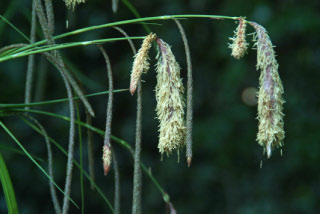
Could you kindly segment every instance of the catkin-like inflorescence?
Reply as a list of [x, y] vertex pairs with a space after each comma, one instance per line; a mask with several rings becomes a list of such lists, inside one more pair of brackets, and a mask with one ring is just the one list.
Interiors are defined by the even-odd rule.
[[67, 7], [70, 9], [74, 10], [74, 9], [76, 5], [81, 3], [85, 3], [86, 0], [64, 0]]
[[257, 67], [261, 72], [259, 81], [260, 87], [258, 94], [258, 114], [257, 118], [259, 121], [259, 128], [257, 136], [257, 140], [260, 145], [264, 147], [268, 157], [270, 157], [273, 148], [282, 146], [282, 142], [285, 136], [285, 133], [283, 127], [283, 105], [284, 101], [282, 96], [283, 92], [283, 86], [278, 71], [278, 64], [275, 58], [275, 53], [270, 39], [265, 29], [257, 23], [252, 22], [251, 25], [255, 28], [256, 34], [256, 41], [255, 45], [257, 49]]
[[234, 58], [239, 59], [245, 55], [247, 51], [248, 45], [248, 44], [246, 41], [246, 27], [247, 23], [245, 19], [241, 17], [240, 16], [238, 26], [234, 33], [234, 37], [229, 39], [233, 41], [231, 42], [233, 43], [229, 44], [229, 48], [231, 48], [232, 52], [231, 54]]
[[135, 92], [139, 81], [143, 72], [147, 72], [150, 66], [149, 61], [149, 57], [148, 53], [153, 41], [155, 40], [156, 36], [156, 34], [152, 33], [150, 33], [144, 40], [141, 47], [138, 52], [134, 57], [134, 60], [131, 74], [130, 87], [130, 93], [133, 95]]
[[156, 71], [157, 69], [157, 83], [155, 93], [156, 93], [157, 107], [156, 106], [157, 117], [160, 123], [159, 128], [159, 141], [158, 148], [161, 154], [166, 153], [168, 156], [174, 149], [178, 150], [185, 145], [184, 141], [186, 130], [184, 116], [184, 106], [183, 95], [184, 89], [182, 81], [180, 77], [180, 68], [171, 50], [170, 46], [158, 37], [156, 40], [159, 52], [157, 57], [158, 61]]
[[103, 148], [103, 154], [102, 159], [103, 161], [104, 175], [107, 175], [110, 169], [111, 162], [112, 158], [112, 152], [110, 146], [106, 145], [104, 145]]

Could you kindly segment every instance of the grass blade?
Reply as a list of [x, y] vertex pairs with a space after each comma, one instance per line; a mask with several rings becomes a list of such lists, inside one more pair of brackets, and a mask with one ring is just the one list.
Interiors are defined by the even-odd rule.
[[0, 154], [0, 179], [5, 197], [6, 202], [8, 210], [8, 213], [13, 214], [17, 214], [18, 212], [18, 208], [16, 200], [14, 191], [10, 177], [4, 160], [1, 153]]
[[[111, 210], [113, 214], [113, 208], [110, 202], [99, 187], [97, 185], [91, 178], [88, 173], [84, 170], [82, 170], [82, 172], [87, 179], [89, 180], [90, 184], [94, 186], [98, 193], [103, 199]], [[66, 150], [61, 146], [60, 145], [60, 144], [50, 137], [49, 138], [50, 142], [52, 143], [66, 156], [68, 155]], [[37, 127], [33, 124], [24, 118], [22, 118], [23, 121], [33, 129], [40, 134], [43, 135], [42, 131]], [[81, 168], [79, 163], [75, 160], [73, 160], [74, 163], [76, 167], [80, 169]]]
[[[3, 150], [9, 151], [17, 154], [25, 156], [25, 153], [15, 148], [9, 146], [1, 145], [0, 146], [0, 151]], [[41, 162], [45, 161], [41, 158], [37, 156], [33, 155], [31, 156], [36, 160], [40, 162]]]
[[[1, 120], [0, 122], [0, 125], [14, 141], [28, 157], [41, 171], [57, 188], [64, 196], [65, 195], [64, 191], [57, 185], [47, 173], [30, 154], [23, 146], [13, 134], [4, 124]], [[69, 196], [69, 200], [79, 209], [79, 207]]]
[[61, 43], [63, 44], [46, 45], [41, 47], [37, 47], [30, 49], [27, 48], [31, 47], [37, 43], [34, 43], [30, 45], [24, 46], [25, 50], [24, 51], [18, 50], [11, 54], [6, 56], [0, 57], [0, 62], [30, 55], [35, 54], [42, 53], [50, 51], [68, 48], [72, 47], [85, 46], [110, 42], [120, 41], [130, 39], [143, 39], [146, 37], [142, 36], [136, 36], [138, 37], [122, 38], [124, 37], [118, 38], [112, 38], [104, 39], [92, 40], [79, 42]]
[[[51, 101], [36, 102], [25, 104], [26, 103], [16, 104], [0, 104], [0, 108], [19, 108], [24, 107], [39, 106], [53, 104], [57, 103], [66, 102], [68, 101], [68, 98], [62, 98], [64, 99], [49, 100]], [[99, 92], [87, 95], [84, 96], [86, 97], [90, 97], [107, 94], [110, 92], [108, 91], [102, 91], [104, 92]], [[119, 90], [114, 90], [113, 93], [115, 93], [127, 91], [130, 89], [117, 89]], [[73, 97], [73, 100], [77, 100], [81, 98], [78, 97]]]
[[26, 39], [30, 44], [30, 41], [28, 37], [22, 32], [13, 24], [3, 16], [1, 15], [0, 14], [0, 18], [9, 25], [23, 37], [25, 38], [23, 39]]
[[[142, 162], [141, 166], [143, 170], [148, 176], [155, 185], [161, 194], [165, 202], [170, 202], [170, 198], [169, 196], [164, 190], [153, 176], [152, 174]], [[41, 114], [57, 118], [67, 121], [71, 121], [69, 117], [49, 112], [37, 110], [16, 109], [11, 110], [13, 111], [22, 112], [28, 112], [32, 113]], [[111, 139], [118, 143], [129, 151], [132, 156], [134, 156], [134, 151], [132, 147], [125, 141], [115, 136], [111, 135]], [[104, 131], [93, 126], [87, 124], [83, 122], [76, 120], [75, 119], [75, 123], [80, 125], [88, 129], [89, 129], [103, 137], [104, 135]], [[91, 179], [88, 174], [84, 171], [83, 172], [88, 179], [89, 179], [91, 183], [95, 184]], [[63, 148], [58, 144], [56, 146], [62, 151], [66, 154], [67, 154]], [[112, 210], [113, 212], [113, 209], [109, 201], [107, 200], [106, 200], [108, 204]], [[98, 193], [102, 195], [103, 195], [103, 193], [99, 190], [97, 191], [102, 193]], [[78, 166], [76, 163], [77, 167], [80, 167], [78, 163]], [[52, 141], [51, 137], [49, 141]], [[94, 188], [97, 188], [96, 184]]]

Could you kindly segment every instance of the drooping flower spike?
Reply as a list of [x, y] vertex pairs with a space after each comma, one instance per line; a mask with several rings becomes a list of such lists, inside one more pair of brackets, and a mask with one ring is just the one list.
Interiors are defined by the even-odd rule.
[[183, 95], [184, 89], [182, 81], [180, 77], [180, 68], [173, 54], [169, 45], [158, 37], [156, 40], [159, 52], [157, 57], [158, 61], [156, 71], [157, 69], [157, 76], [156, 95], [157, 105], [156, 109], [158, 118], [160, 123], [159, 128], [159, 140], [158, 149], [161, 154], [166, 153], [168, 156], [173, 150], [182, 148], [185, 144], [184, 140], [186, 131], [184, 115], [184, 106]]
[[243, 57], [246, 53], [247, 52], [248, 44], [246, 41], [246, 27], [247, 23], [245, 19], [241, 17], [240, 16], [238, 26], [235, 31], [234, 33], [234, 37], [229, 39], [233, 41], [231, 42], [233, 43], [229, 44], [229, 48], [231, 48], [232, 52], [231, 54], [234, 58], [239, 59]]
[[275, 54], [272, 43], [265, 29], [260, 25], [254, 22], [249, 23], [255, 28], [256, 34], [256, 41], [255, 45], [257, 49], [257, 67], [261, 72], [259, 80], [260, 86], [258, 94], [258, 114], [257, 118], [259, 123], [257, 138], [258, 143], [263, 146], [268, 158], [271, 156], [273, 148], [282, 146], [285, 135], [283, 127], [283, 103], [285, 102], [282, 96], [283, 92], [283, 86], [278, 71], [278, 64], [275, 58]]
[[130, 88], [130, 93], [133, 95], [137, 89], [138, 83], [140, 79], [143, 72], [147, 72], [150, 66], [149, 61], [149, 56], [148, 54], [151, 47], [152, 43], [156, 38], [156, 34], [152, 33], [150, 33], [144, 40], [141, 47], [136, 55], [135, 55], [132, 69], [131, 73]]

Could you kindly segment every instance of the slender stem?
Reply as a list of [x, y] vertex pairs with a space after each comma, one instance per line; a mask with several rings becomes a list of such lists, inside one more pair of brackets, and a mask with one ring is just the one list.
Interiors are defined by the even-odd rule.
[[109, 84], [109, 89], [108, 102], [107, 109], [106, 124], [104, 141], [104, 145], [110, 147], [111, 126], [112, 118], [113, 97], [113, 81], [111, 65], [110, 60], [104, 48], [100, 45], [98, 45], [99, 48], [104, 57], [106, 64], [107, 68], [107, 72]]
[[109, 90], [110, 92], [108, 97], [108, 101], [106, 115], [106, 122], [105, 129], [104, 142], [102, 160], [103, 158], [103, 163], [104, 175], [106, 176], [110, 168], [111, 160], [112, 158], [111, 153], [112, 153], [110, 141], [111, 131], [112, 114], [113, 98], [113, 81], [111, 65], [110, 60], [104, 48], [100, 45], [97, 46], [104, 57], [107, 69], [107, 72], [109, 84]]
[[[92, 180], [95, 181], [94, 164], [94, 155], [93, 138], [93, 134], [91, 130], [89, 129], [87, 129], [87, 133], [88, 151], [88, 160], [89, 174]], [[86, 123], [90, 125], [92, 125], [92, 118], [88, 111], [85, 111], [86, 117]], [[93, 191], [94, 187], [93, 184], [91, 182], [91, 188]]]
[[37, 70], [39, 71], [38, 73], [35, 87], [34, 102], [37, 102], [42, 101], [45, 94], [45, 90], [47, 83], [48, 70], [47, 69], [48, 65], [47, 61], [44, 56], [41, 56], [39, 62], [40, 60]]
[[[75, 138], [75, 108], [74, 106], [72, 90], [67, 77], [66, 72], [63, 65], [64, 65], [60, 56], [55, 50], [52, 55], [47, 53], [47, 58], [56, 66], [60, 68], [59, 71], [61, 75], [67, 91], [69, 102], [70, 117], [69, 140], [68, 152], [67, 167], [66, 173], [65, 190], [64, 188], [65, 196], [63, 200], [62, 214], [67, 214], [69, 209], [69, 198], [71, 191], [72, 170], [73, 166], [73, 162]], [[54, 43], [50, 30], [49, 26], [44, 13], [43, 7], [40, 0], [36, 0], [36, 9], [40, 24], [43, 32], [47, 40], [49, 45], [53, 45]]]
[[114, 214], [120, 214], [120, 179], [118, 163], [117, 158], [115, 154], [114, 149], [112, 151], [113, 156], [113, 160], [114, 164], [113, 165], [114, 169], [115, 181], [115, 186], [114, 203]]
[[[68, 155], [67, 166], [66, 175], [65, 190], [64, 188], [65, 194], [69, 196], [71, 192], [72, 169], [73, 167], [74, 146], [75, 142], [74, 138], [75, 136], [75, 109], [73, 99], [72, 90], [70, 85], [65, 75], [64, 69], [62, 65], [53, 61], [57, 60], [56, 59], [53, 55], [48, 54], [47, 56], [50, 61], [58, 68], [63, 79], [65, 86], [67, 90], [68, 98], [69, 102], [70, 118], [69, 138]], [[68, 213], [69, 205], [69, 199], [65, 196], [63, 201], [62, 214], [66, 214]]]
[[51, 0], [45, 0], [46, 12], [47, 16], [48, 28], [50, 29], [48, 29], [51, 35], [54, 33], [54, 14], [52, 2]]
[[[44, 53], [55, 66], [59, 65], [58, 67], [60, 68], [59, 71], [66, 79], [71, 85], [82, 101], [84, 105], [93, 117], [94, 115], [94, 111], [93, 111], [91, 106], [84, 96], [82, 92], [77, 84], [70, 74], [68, 73], [64, 63], [60, 54], [55, 50], [51, 50], [52, 52], [52, 56], [49, 54]], [[40, 24], [42, 28], [42, 30], [49, 45], [54, 46], [55, 44], [54, 39], [50, 33], [50, 29], [48, 25], [48, 22], [44, 13], [43, 7], [41, 3], [41, 0], [36, 0], [37, 5], [36, 6], [37, 16], [38, 14]]]
[[[36, 10], [40, 25], [41, 25], [41, 28], [46, 39], [45, 41], [44, 39], [44, 43], [52, 43], [52, 37], [49, 31], [47, 19], [44, 12], [43, 6], [41, 2], [41, 0], [35, 0], [36, 4]], [[38, 42], [31, 44], [31, 46], [36, 44]]]
[[134, 167], [133, 188], [133, 197], [132, 214], [141, 214], [141, 198], [142, 186], [141, 163], [141, 140], [142, 120], [142, 96], [141, 81], [139, 80], [137, 92], [137, 109], [136, 130], [136, 140], [134, 158]]
[[[138, 121], [138, 119], [142, 119], [140, 118], [142, 117], [138, 118], [137, 116], [137, 119], [136, 123], [139, 124], [139, 128], [140, 128], [139, 130], [137, 125], [136, 130], [136, 144], [141, 144], [141, 121], [142, 120]], [[141, 96], [140, 83], [138, 87], [137, 98], [137, 109], [140, 109], [138, 112], [141, 112]], [[136, 55], [137, 51], [132, 41], [133, 40], [128, 39], [128, 42], [132, 50], [134, 56]], [[119, 27], [113, 27], [126, 37], [130, 38], [129, 37], [128, 34], [121, 28]], [[141, 182], [142, 176], [139, 177], [135, 179], [138, 180], [140, 179], [140, 184]], [[134, 154], [132, 149], [130, 150], [129, 148], [129, 150], [132, 154], [134, 157]], [[117, 211], [116, 207], [116, 203], [115, 206], [115, 211]], [[133, 191], [133, 197], [135, 194], [133, 189]], [[119, 205], [119, 211], [118, 211], [120, 214], [120, 207]], [[139, 135], [140, 137], [140, 138], [138, 137]], [[140, 195], [141, 197], [141, 192]], [[138, 142], [139, 140], [140, 142]], [[115, 172], [116, 173], [116, 169]], [[116, 176], [116, 174], [114, 175]]]
[[[28, 59], [27, 72], [26, 78], [25, 93], [25, 102], [26, 104], [30, 103], [31, 99], [32, 90], [34, 69], [34, 64], [35, 56], [33, 55], [29, 55]], [[31, 44], [35, 42], [36, 30], [36, 2], [37, 1], [33, 0], [32, 9], [31, 27], [30, 36], [30, 42]], [[25, 107], [28, 108], [30, 107]]]
[[[33, 117], [29, 115], [24, 115], [36, 124], [39, 128], [43, 134], [47, 148], [48, 158], [48, 173], [50, 177], [54, 180], [53, 171], [53, 164], [52, 151], [50, 142], [49, 138], [45, 129], [39, 121]], [[50, 181], [49, 180], [49, 184], [51, 196], [54, 207], [56, 214], [60, 214], [61, 212], [61, 207], [59, 203], [56, 191], [54, 186], [52, 182]]]
[[[74, 148], [75, 140], [74, 141], [75, 133], [75, 124], [74, 122], [75, 120], [74, 103], [72, 99], [72, 93], [71, 88], [69, 84], [65, 78], [63, 77], [66, 86], [69, 99], [70, 119], [69, 139], [68, 154], [67, 166], [66, 177], [65, 187], [64, 191], [66, 192], [66, 195], [70, 196], [71, 190], [72, 171], [73, 165]], [[68, 213], [69, 205], [69, 200], [65, 195], [64, 199], [62, 212], [63, 214], [67, 214]]]
[[73, 88], [76, 93], [80, 98], [82, 102], [86, 108], [86, 109], [94, 118], [95, 114], [90, 104], [85, 97], [82, 91], [74, 79], [71, 75], [67, 70], [63, 61], [60, 54], [57, 54], [57, 62], [60, 66], [62, 68], [61, 71], [63, 72], [67, 79], [70, 84]]
[[[84, 206], [85, 202], [84, 199], [84, 188], [83, 175], [82, 170], [83, 172], [83, 163], [82, 146], [82, 134], [81, 125], [78, 124], [78, 128], [79, 142], [79, 146], [80, 166], [80, 180], [81, 198], [81, 213], [84, 214]], [[80, 113], [78, 102], [76, 102], [77, 119], [81, 122]]]
[[[132, 213], [141, 213], [141, 199], [142, 185], [141, 164], [140, 155], [141, 151], [142, 119], [142, 95], [141, 82], [139, 79], [137, 94], [137, 109], [136, 130], [136, 141], [134, 157], [134, 167], [133, 188], [133, 198]], [[135, 47], [133, 43], [129, 38], [128, 41], [133, 53], [134, 56], [137, 52]], [[118, 27], [114, 28], [119, 31], [121, 33], [126, 37], [128, 37], [128, 34], [122, 29]]]
[[121, 33], [123, 36], [124, 34], [124, 38], [125, 36], [132, 50], [134, 56], [136, 55], [137, 51], [132, 41], [129, 36], [122, 28], [118, 27], [112, 27]]
[[186, 154], [188, 167], [190, 167], [192, 159], [192, 133], [193, 113], [193, 86], [192, 69], [192, 65], [191, 60], [190, 51], [187, 38], [184, 30], [182, 26], [178, 20], [174, 18], [174, 20], [178, 27], [184, 44], [186, 57], [187, 67], [188, 72], [187, 77], [188, 77], [187, 84], [187, 104], [186, 125], [187, 130], [186, 137]]

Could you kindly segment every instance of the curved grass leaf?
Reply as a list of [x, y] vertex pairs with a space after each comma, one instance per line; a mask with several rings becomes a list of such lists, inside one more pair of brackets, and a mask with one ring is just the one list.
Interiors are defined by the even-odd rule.
[[[142, 36], [139, 36], [135, 37], [131, 37], [127, 38], [123, 37], [119, 38], [113, 38], [103, 39], [93, 40], [78, 42], [74, 42], [66, 43], [51, 45], [46, 45], [42, 47], [36, 47], [31, 49], [27, 48], [33, 46], [34, 43], [30, 45], [27, 45], [20, 49], [17, 49], [18, 52], [13, 52], [8, 55], [0, 57], [0, 62], [1, 62], [22, 57], [34, 54], [42, 53], [50, 51], [68, 48], [72, 47], [85, 46], [96, 44], [100, 44], [110, 42], [120, 41], [130, 39], [132, 40], [137, 39], [143, 39], [146, 37]], [[20, 50], [24, 48], [25, 50], [23, 51]]]
[[[165, 15], [161, 16], [149, 17], [139, 18], [126, 20], [113, 22], [105, 24], [97, 25], [83, 28], [65, 33], [55, 36], [52, 38], [55, 40], [86, 32], [99, 29], [116, 26], [128, 24], [140, 23], [149, 21], [164, 20], [168, 20], [176, 18], [176, 19], [181, 18], [199, 18], [214, 19], [221, 20], [225, 19], [230, 20], [236, 20], [240, 18], [238, 17], [225, 16], [217, 15], [195, 14], [183, 14], [179, 15]], [[13, 52], [15, 54], [24, 52], [26, 50], [30, 50], [30, 49], [46, 43], [48, 41], [44, 40], [42, 40], [18, 49]], [[13, 58], [9, 56], [5, 56], [7, 57], [2, 57], [0, 58], [0, 62], [3, 61], [8, 60]], [[129, 38], [115, 38], [111, 39], [105, 39], [111, 41], [122, 40], [126, 40]], [[98, 42], [100, 40], [93, 40], [95, 41], [94, 42]], [[32, 53], [28, 52], [30, 53], [28, 54], [34, 54]], [[93, 42], [93, 41], [89, 41], [89, 42]], [[79, 43], [83, 43], [85, 42], [81, 42]]]
[[[8, 20], [10, 20], [14, 15], [16, 11], [17, 7], [17, 0], [11, 0], [10, 3], [3, 14], [3, 18], [4, 17]], [[0, 22], [0, 38], [3, 38], [1, 37], [3, 33], [5, 33], [6, 22]]]
[[10, 177], [4, 160], [1, 153], [0, 154], [0, 179], [2, 186], [6, 202], [8, 210], [8, 213], [13, 214], [17, 214], [18, 212], [18, 208], [16, 200], [14, 191]]
[[[41, 171], [56, 187], [59, 191], [65, 195], [64, 191], [57, 185], [54, 181], [47, 173], [38, 163], [30, 154], [23, 146], [13, 134], [4, 124], [1, 120], [0, 122], [0, 125], [14, 141], [28, 157]], [[69, 200], [79, 209], [79, 207], [69, 196]]]
[[29, 42], [30, 42], [29, 38], [21, 31], [13, 24], [3, 16], [1, 15], [0, 14], [0, 18], [9, 25], [23, 37], [25, 38], [23, 39], [25, 39]]
[[[0, 108], [20, 108], [24, 107], [39, 106], [53, 104], [57, 103], [66, 102], [68, 101], [68, 98], [62, 98], [64, 99], [49, 100], [51, 101], [36, 102], [25, 104], [26, 103], [16, 104], [0, 104]], [[89, 97], [101, 95], [107, 94], [110, 92], [108, 91], [102, 91], [104, 92], [99, 92], [87, 95], [85, 95], [85, 97]], [[130, 89], [117, 89], [119, 90], [114, 90], [113, 93], [115, 93], [127, 91]], [[73, 97], [73, 100], [77, 100], [81, 98], [78, 97]]]
[[[17, 154], [22, 155], [23, 155], [24, 157], [25, 153], [15, 148], [9, 146], [1, 145], [0, 146], [0, 151], [3, 150], [12, 152]], [[34, 159], [40, 161], [38, 162], [42, 162], [45, 161], [41, 158], [37, 156], [31, 154], [31, 155]]]
[[[84, 170], [82, 170], [82, 172], [87, 179], [89, 180], [90, 184], [94, 186], [98, 193], [103, 199], [111, 210], [113, 213], [113, 208], [110, 202], [99, 187], [97, 185], [91, 178], [88, 173]], [[49, 141], [52, 143], [66, 156], [68, 155], [67, 151], [61, 146], [60, 145], [60, 144], [50, 137], [49, 136]], [[24, 118], [21, 118], [24, 122], [37, 132], [42, 135], [44, 135], [40, 129], [31, 122]], [[73, 160], [74, 163], [77, 168], [81, 169], [81, 167], [79, 163], [75, 160]]]
[[[161, 194], [165, 202], [169, 202], [170, 201], [169, 196], [164, 190], [153, 176], [152, 174], [142, 162], [141, 166], [143, 170], [148, 176], [155, 185]], [[49, 112], [37, 110], [16, 109], [12, 109], [11, 111], [22, 112], [28, 112], [32, 113], [41, 114], [57, 118], [67, 121], [70, 121], [70, 117], [64, 116]], [[103, 137], [104, 135], [104, 131], [93, 126], [87, 124], [83, 122], [76, 120], [75, 119], [75, 123], [80, 125], [88, 129], [89, 129]], [[124, 147], [130, 152], [133, 157], [134, 155], [134, 151], [130, 145], [125, 141], [115, 136], [111, 135], [111, 139], [118, 143]], [[97, 189], [97, 187], [93, 181], [91, 181], [91, 179], [88, 174], [84, 171], [83, 172], [85, 175], [95, 186]], [[62, 152], [63, 150], [65, 154], [67, 154], [65, 151], [59, 144], [55, 143], [55, 144]], [[108, 201], [108, 205], [110, 204], [110, 207], [112, 207], [110, 203], [107, 199], [106, 201]], [[76, 164], [79, 168], [80, 167], [78, 163], [78, 165]], [[49, 138], [51, 142], [51, 140], [53, 139]]]

